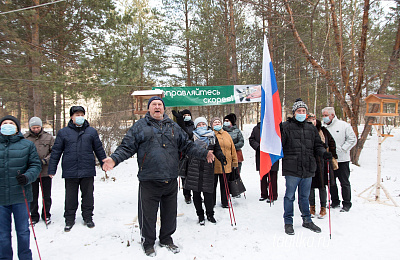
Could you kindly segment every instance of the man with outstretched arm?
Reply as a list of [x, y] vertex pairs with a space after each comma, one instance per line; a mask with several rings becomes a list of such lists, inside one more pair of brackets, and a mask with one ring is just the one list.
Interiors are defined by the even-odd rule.
[[144, 118], [140, 119], [129, 129], [122, 142], [111, 156], [103, 160], [103, 170], [106, 171], [112, 170], [115, 166], [137, 153], [139, 186], [138, 197], [138, 219], [141, 232], [142, 246], [144, 251], [147, 256], [155, 256], [156, 254], [154, 247], [156, 236], [156, 224], [158, 207], [160, 207], [161, 224], [159, 238], [159, 245], [166, 248], [174, 253], [178, 253], [180, 250], [173, 242], [171, 235], [175, 232], [176, 228], [177, 202], [177, 195], [178, 187], [177, 180], [178, 174], [179, 152], [183, 152], [188, 155], [200, 159], [206, 159], [210, 163], [214, 160], [214, 156], [212, 152], [195, 145], [184, 131], [164, 113], [165, 107], [163, 100], [159, 97], [155, 96], [148, 101], [148, 111]]

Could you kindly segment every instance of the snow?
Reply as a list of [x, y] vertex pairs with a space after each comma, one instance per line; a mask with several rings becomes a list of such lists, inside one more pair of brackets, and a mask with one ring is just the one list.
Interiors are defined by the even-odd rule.
[[[351, 165], [352, 202], [353, 206], [349, 213], [342, 213], [337, 209], [331, 209], [332, 229], [332, 239], [329, 238], [329, 219], [312, 219], [323, 231], [318, 234], [303, 228], [299, 210], [296, 201], [294, 221], [295, 236], [289, 236], [284, 233], [283, 212], [283, 200], [285, 188], [284, 178], [279, 173], [278, 182], [278, 200], [271, 206], [265, 202], [258, 201], [260, 194], [258, 173], [255, 169], [255, 153], [249, 145], [248, 138], [254, 125], [245, 125], [243, 133], [245, 140], [243, 151], [245, 159], [242, 170], [242, 178], [247, 190], [244, 197], [232, 201], [237, 226], [231, 226], [230, 222], [229, 211], [220, 207], [219, 193], [217, 196], [217, 205], [215, 209], [216, 225], [206, 221], [206, 226], [200, 226], [197, 221], [194, 204], [185, 204], [181, 189], [178, 195], [178, 208], [177, 229], [172, 238], [182, 251], [175, 255], [164, 248], [159, 247], [156, 240], [156, 259], [306, 259], [314, 258], [335, 259], [399, 259], [398, 247], [400, 243], [400, 208], [369, 202], [357, 196], [361, 192], [376, 182], [377, 135], [369, 136], [361, 155], [360, 166]], [[77, 212], [76, 224], [69, 233], [63, 232], [64, 224], [63, 212], [64, 206], [64, 182], [61, 178], [61, 167], [53, 180], [52, 199], [52, 221], [47, 230], [42, 220], [34, 227], [42, 259], [150, 259], [143, 253], [140, 243], [140, 232], [137, 222], [137, 190], [138, 186], [136, 158], [130, 158], [108, 173], [109, 178], [104, 179], [104, 174], [99, 167], [95, 181], [95, 202], [94, 221], [97, 227], [90, 229], [83, 225], [80, 208]], [[400, 206], [400, 174], [398, 170], [400, 154], [400, 129], [393, 129], [394, 137], [389, 138], [382, 144], [382, 174], [383, 184]], [[34, 239], [31, 231], [31, 249], [35, 260], [39, 258]], [[16, 259], [16, 239], [13, 233], [14, 259]], [[382, 199], [386, 198], [381, 191]]]

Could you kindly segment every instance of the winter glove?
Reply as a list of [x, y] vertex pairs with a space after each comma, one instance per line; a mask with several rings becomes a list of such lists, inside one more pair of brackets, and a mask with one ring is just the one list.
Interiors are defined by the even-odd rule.
[[323, 154], [323, 158], [326, 160], [331, 160], [332, 158], [332, 154], [330, 152], [326, 152]]
[[227, 165], [227, 161], [225, 156], [224, 156], [220, 158], [220, 161], [223, 166]]
[[184, 119], [182, 114], [180, 114], [182, 113], [178, 111], [178, 112], [174, 110], [172, 110], [172, 114], [175, 116], [177, 124], [182, 127], [184, 126]]
[[28, 178], [23, 174], [19, 174], [21, 175], [17, 175], [16, 178], [18, 182], [18, 184], [23, 186], [27, 184], [28, 182]]

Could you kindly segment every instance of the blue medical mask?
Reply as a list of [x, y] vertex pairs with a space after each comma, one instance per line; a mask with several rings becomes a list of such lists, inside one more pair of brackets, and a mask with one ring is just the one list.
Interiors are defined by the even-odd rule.
[[207, 126], [202, 126], [204, 127], [198, 127], [196, 128], [196, 132], [200, 135], [202, 135], [206, 133], [208, 131]]
[[190, 121], [191, 120], [191, 116], [185, 116], [184, 119], [184, 121]]
[[79, 116], [75, 117], [75, 123], [78, 125], [83, 125], [84, 124], [85, 118], [82, 116]]
[[9, 136], [10, 135], [12, 135], [16, 133], [17, 129], [17, 127], [15, 125], [11, 124], [5, 124], [1, 126], [1, 134]]
[[232, 125], [231, 124], [230, 122], [224, 122], [223, 125], [228, 127]]
[[213, 126], [213, 129], [216, 131], [218, 131], [222, 129], [222, 126], [220, 125], [217, 125]]
[[331, 119], [330, 121], [329, 115], [328, 117], [324, 117], [322, 118], [324, 123], [328, 124], [329, 122], [330, 124]]
[[297, 121], [302, 122], [306, 119], [306, 114], [296, 114], [295, 117]]

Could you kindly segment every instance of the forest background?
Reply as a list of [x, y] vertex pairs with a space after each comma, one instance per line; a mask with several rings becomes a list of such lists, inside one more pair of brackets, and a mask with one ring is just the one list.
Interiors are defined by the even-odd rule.
[[[320, 117], [321, 108], [333, 105], [339, 118], [349, 121], [358, 137], [358, 142], [352, 151], [352, 162], [358, 164], [359, 156], [375, 118], [365, 116], [364, 98], [373, 93], [400, 95], [400, 1], [338, 0], [106, 0], [99, 1], [83, 0], [0, 0], [0, 117], [11, 113], [26, 123], [30, 117], [37, 116], [53, 128], [54, 134], [69, 122], [68, 106], [82, 100], [94, 100], [100, 104], [100, 115], [90, 124], [98, 129], [108, 152], [115, 143], [120, 141], [127, 127], [140, 117], [133, 115], [133, 91], [149, 89], [155, 86], [210, 86], [260, 84], [262, 75], [262, 58], [263, 36], [267, 36], [285, 118], [291, 114], [291, 106], [296, 98], [300, 97], [309, 105], [309, 111]], [[200, 115], [209, 116], [222, 116], [235, 111], [241, 124], [252, 123], [259, 118], [260, 103], [245, 104], [224, 106], [191, 107], [194, 118]], [[388, 126], [399, 125], [398, 117], [385, 120]], [[364, 125], [363, 131], [359, 133], [357, 127], [360, 123]]]

